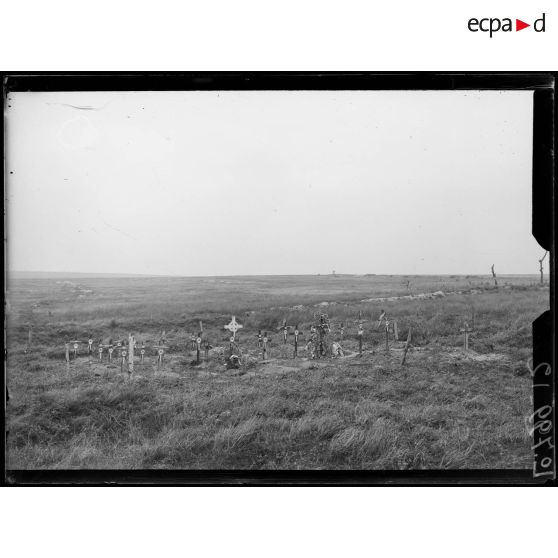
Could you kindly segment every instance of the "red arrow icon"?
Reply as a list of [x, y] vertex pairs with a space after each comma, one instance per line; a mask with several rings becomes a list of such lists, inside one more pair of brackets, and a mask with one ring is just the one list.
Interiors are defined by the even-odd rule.
[[531, 25], [522, 21], [523, 20], [516, 19], [516, 31], [519, 31], [526, 28], [530, 26]]

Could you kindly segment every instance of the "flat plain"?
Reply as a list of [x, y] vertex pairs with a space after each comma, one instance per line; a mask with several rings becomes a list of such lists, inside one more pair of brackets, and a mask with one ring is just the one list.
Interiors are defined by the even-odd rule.
[[[59, 276], [34, 278], [9, 277], [7, 299], [7, 465], [9, 469], [85, 468], [270, 469], [440, 469], [531, 468], [532, 458], [526, 420], [530, 412], [531, 381], [527, 363], [532, 351], [531, 322], [548, 308], [548, 284], [541, 286], [537, 276], [500, 276], [497, 288], [489, 276], [416, 276], [352, 275], [216, 277], [97, 277]], [[136, 353], [133, 375], [97, 355], [98, 344], [127, 338], [131, 334], [147, 347], [143, 364]], [[332, 329], [329, 340], [341, 343], [344, 357], [312, 359], [305, 349], [310, 327], [320, 313], [327, 313]], [[244, 362], [239, 370], [225, 370], [223, 351], [231, 335], [224, 327], [234, 315], [243, 328], [236, 334]], [[198, 331], [201, 319], [204, 339], [212, 344], [208, 359], [198, 364], [189, 337]], [[377, 322], [382, 310], [398, 325], [399, 341], [390, 332], [386, 350], [385, 331]], [[257, 336], [260, 329], [270, 336], [268, 360], [263, 362]], [[163, 367], [156, 366], [157, 344], [164, 331], [167, 347]], [[64, 345], [72, 340], [80, 341], [77, 357], [66, 364]], [[294, 358], [293, 331], [296, 324], [301, 332], [298, 356]], [[363, 353], [359, 354], [356, 330], [363, 323]], [[404, 365], [400, 363], [410, 327], [411, 343]], [[468, 351], [464, 349], [464, 324], [471, 328]], [[286, 344], [283, 339], [282, 324], [291, 325]], [[94, 339], [92, 358], [87, 355], [88, 338]]]

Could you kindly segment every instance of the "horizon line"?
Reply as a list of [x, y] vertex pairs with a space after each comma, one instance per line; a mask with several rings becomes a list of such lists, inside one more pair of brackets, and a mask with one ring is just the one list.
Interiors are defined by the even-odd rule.
[[[77, 271], [54, 271], [32, 270], [9, 270], [5, 272], [7, 276], [15, 274], [50, 274], [54, 275], [109, 276], [134, 277], [186, 278], [227, 277], [266, 277], [313, 276], [403, 276], [446, 276], [450, 277], [455, 276], [466, 276], [491, 277], [490, 272], [484, 273], [373, 273], [369, 272], [363, 273], [289, 273], [285, 274], [277, 273], [249, 274], [233, 274], [199, 275], [161, 274], [114, 272], [97, 272], [89, 271], [85, 272]], [[499, 273], [496, 277], [515, 276], [539, 276], [539, 273]]]

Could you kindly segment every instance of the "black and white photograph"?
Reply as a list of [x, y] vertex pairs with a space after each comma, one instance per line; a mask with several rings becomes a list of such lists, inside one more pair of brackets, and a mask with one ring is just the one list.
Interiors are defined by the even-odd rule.
[[532, 470], [533, 321], [550, 308], [551, 256], [532, 235], [534, 90], [430, 90], [346, 89], [52, 90], [7, 92], [5, 104], [6, 366], [6, 466], [8, 470], [375, 471]]

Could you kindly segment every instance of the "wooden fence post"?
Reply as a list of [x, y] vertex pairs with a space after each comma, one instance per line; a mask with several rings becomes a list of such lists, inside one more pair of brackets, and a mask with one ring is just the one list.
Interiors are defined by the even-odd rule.
[[267, 342], [268, 344], [267, 332], [264, 332], [263, 343], [262, 360], [267, 360]]
[[403, 355], [401, 363], [401, 365], [404, 365], [411, 340], [411, 327], [409, 327], [409, 329], [407, 339], [405, 346]]
[[68, 371], [69, 370], [70, 358], [70, 354], [69, 343], [66, 343], [65, 346], [65, 358]]
[[359, 341], [359, 355], [362, 355], [363, 345], [363, 328], [362, 324], [359, 324], [358, 329], [358, 333], [357, 333]]

